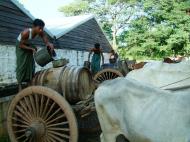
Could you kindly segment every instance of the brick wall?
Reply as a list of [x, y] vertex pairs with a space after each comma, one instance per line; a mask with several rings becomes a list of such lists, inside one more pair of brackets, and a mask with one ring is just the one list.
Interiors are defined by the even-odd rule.
[[[16, 59], [15, 50], [15, 46], [9, 45], [0, 45], [0, 83], [11, 83], [16, 82], [16, 75], [15, 71], [16, 67]], [[72, 50], [68, 50], [58, 49], [56, 51], [58, 58], [65, 58], [69, 59], [70, 63], [69, 64], [73, 65], [82, 66], [85, 60], [86, 61], [88, 58], [88, 52]], [[37, 71], [42, 69], [52, 67], [52, 64], [50, 63], [43, 68], [39, 67], [41, 66], [36, 65], [36, 69]], [[108, 62], [108, 55], [106, 54], [104, 55], [105, 59], [105, 62]]]

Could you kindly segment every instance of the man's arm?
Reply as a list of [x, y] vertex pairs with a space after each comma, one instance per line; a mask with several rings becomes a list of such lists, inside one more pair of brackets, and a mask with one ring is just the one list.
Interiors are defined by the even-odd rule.
[[54, 47], [52, 43], [50, 43], [47, 37], [43, 31], [41, 35], [40, 33], [40, 35], [43, 40], [43, 41], [47, 47], [48, 47], [52, 50], [54, 50]]
[[29, 35], [29, 31], [28, 30], [24, 30], [21, 34], [21, 38], [19, 46], [20, 48], [32, 51], [33, 53], [36, 52], [36, 49], [33, 48], [26, 45]]

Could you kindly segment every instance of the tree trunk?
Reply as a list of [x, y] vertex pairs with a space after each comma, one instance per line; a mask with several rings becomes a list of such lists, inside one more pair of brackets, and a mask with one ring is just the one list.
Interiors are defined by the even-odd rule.
[[116, 33], [116, 28], [114, 27], [112, 34], [113, 38], [112, 45], [114, 50], [117, 50], [117, 42], [116, 35], [117, 31]]

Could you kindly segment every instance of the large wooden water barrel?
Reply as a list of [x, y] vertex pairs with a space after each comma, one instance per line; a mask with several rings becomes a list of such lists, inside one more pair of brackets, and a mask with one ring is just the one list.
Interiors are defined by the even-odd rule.
[[51, 88], [56, 91], [63, 95], [66, 99], [68, 101], [72, 104], [74, 104], [82, 100], [84, 100], [90, 97], [90, 96], [94, 90], [94, 85], [92, 77], [90, 71], [87, 69], [82, 67], [70, 66], [64, 66], [62, 67], [56, 68], [52, 68], [38, 72], [36, 74], [33, 80], [33, 85], [38, 85], [45, 86]]

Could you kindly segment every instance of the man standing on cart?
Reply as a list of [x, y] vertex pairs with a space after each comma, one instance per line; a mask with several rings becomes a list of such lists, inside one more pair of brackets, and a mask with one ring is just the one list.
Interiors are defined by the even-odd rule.
[[90, 57], [90, 56], [93, 52], [93, 54], [91, 62], [91, 70], [93, 74], [96, 74], [99, 70], [100, 72], [101, 67], [100, 63], [101, 65], [101, 57], [103, 61], [104, 59], [104, 58], [102, 50], [100, 47], [100, 45], [101, 44], [97, 43], [93, 46], [95, 47], [90, 50], [89, 59]]
[[34, 60], [33, 55], [37, 50], [37, 48], [30, 42], [38, 36], [42, 38], [46, 46], [47, 46], [52, 52], [54, 48], [53, 44], [49, 43], [49, 42], [43, 30], [44, 30], [45, 23], [41, 20], [39, 19], [35, 19], [33, 23], [32, 28], [27, 28], [22, 31], [19, 35], [17, 39], [16, 46], [16, 76], [19, 86], [19, 92], [22, 88], [21, 85], [23, 82], [30, 83], [35, 72], [35, 64]]

